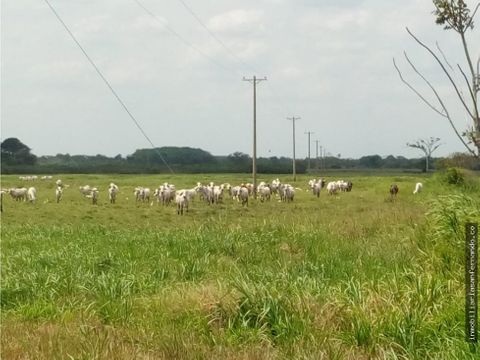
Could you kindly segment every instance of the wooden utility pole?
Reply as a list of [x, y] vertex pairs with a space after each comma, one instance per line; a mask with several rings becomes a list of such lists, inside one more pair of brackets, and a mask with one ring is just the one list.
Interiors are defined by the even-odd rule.
[[311, 139], [311, 134], [314, 134], [314, 132], [308, 131], [304, 133], [308, 135], [308, 165], [307, 167], [309, 171], [311, 169], [311, 165], [310, 161], [311, 157], [310, 153], [311, 147], [311, 142], [310, 137]]
[[319, 140], [315, 140], [316, 146], [316, 167], [318, 170], [319, 166]]
[[322, 148], [324, 147], [320, 146], [320, 168], [323, 169], [323, 155]]
[[261, 79], [257, 79], [254, 75], [252, 79], [243, 78], [243, 81], [250, 81], [253, 85], [253, 148], [252, 167], [252, 171], [254, 191], [254, 196], [256, 199], [257, 193], [257, 185], [256, 176], [257, 172], [256, 163], [256, 84], [262, 81], [266, 81], [268, 79], [265, 77]]
[[292, 165], [293, 181], [296, 181], [296, 165], [295, 146], [295, 121], [300, 119], [302, 118], [298, 117], [292, 116], [294, 117], [287, 117], [287, 119], [292, 121], [292, 125], [293, 147], [293, 158]]

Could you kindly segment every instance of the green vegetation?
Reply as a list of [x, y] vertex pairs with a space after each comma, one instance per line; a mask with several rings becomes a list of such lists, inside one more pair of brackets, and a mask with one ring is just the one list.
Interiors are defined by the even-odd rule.
[[[130, 359], [135, 358], [172, 359], [476, 359], [478, 354], [464, 342], [463, 227], [466, 220], [480, 222], [480, 179], [465, 172], [465, 185], [447, 185], [441, 177], [393, 175], [388, 176], [332, 175], [328, 179], [341, 177], [353, 181], [353, 191], [329, 198], [323, 191], [319, 200], [306, 191], [298, 191], [294, 203], [286, 204], [274, 200], [264, 203], [252, 201], [247, 209], [227, 198], [221, 204], [209, 206], [196, 199], [185, 216], [177, 216], [173, 208], [134, 202], [133, 187], [140, 185], [153, 188], [166, 181], [176, 184], [177, 188], [192, 187], [197, 181], [235, 184], [250, 180], [247, 175], [178, 175], [164, 176], [96, 175], [58, 176], [69, 186], [60, 205], [54, 202], [54, 182], [35, 181], [39, 197], [37, 204], [17, 203], [5, 197], [2, 218], [1, 287], [2, 359]], [[78, 185], [98, 186], [101, 191], [99, 204], [94, 206], [79, 194]], [[121, 192], [115, 205], [108, 204], [106, 189], [111, 180], [118, 184]], [[21, 185], [17, 176], [2, 176], [2, 188]], [[401, 189], [395, 202], [389, 199], [388, 188], [394, 181]], [[411, 193], [417, 180], [424, 182], [424, 191], [416, 196]], [[307, 176], [300, 176], [295, 186], [306, 189]], [[287, 183], [290, 177], [280, 176]]]
[[[56, 174], [60, 173], [81, 174], [99, 174], [108, 173], [131, 174], [149, 174], [170, 173], [170, 169], [162, 162], [162, 157], [176, 173], [247, 173], [251, 171], [252, 160], [249, 155], [239, 152], [235, 152], [227, 156], [215, 156], [201, 149], [185, 147], [163, 147], [155, 149], [140, 149], [125, 157], [119, 155], [112, 157], [98, 154], [94, 156], [62, 154], [41, 156], [37, 157], [30, 153], [30, 149], [16, 138], [10, 138], [2, 142], [1, 174]], [[408, 159], [402, 156], [394, 156], [390, 155], [383, 158], [379, 155], [372, 155], [364, 156], [358, 159], [341, 158], [341, 154], [329, 155], [322, 159], [311, 159], [311, 171], [315, 172], [327, 170], [351, 170], [362, 171], [366, 170], [420, 172], [425, 170], [424, 159]], [[480, 161], [468, 154], [456, 153], [447, 158], [436, 158], [431, 168], [445, 169], [449, 167], [460, 167], [473, 170], [480, 170]], [[257, 159], [257, 167], [259, 172], [266, 174], [290, 173], [292, 168], [292, 159], [287, 157], [274, 157], [261, 157]], [[300, 174], [308, 172], [308, 159], [298, 159], [296, 163], [296, 171]]]

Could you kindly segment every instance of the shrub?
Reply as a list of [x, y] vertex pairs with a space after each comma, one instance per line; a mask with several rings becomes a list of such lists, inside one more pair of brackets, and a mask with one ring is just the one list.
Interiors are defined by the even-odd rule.
[[465, 176], [463, 172], [460, 169], [456, 168], [448, 168], [445, 173], [444, 180], [447, 184], [456, 185], [463, 185], [465, 181]]

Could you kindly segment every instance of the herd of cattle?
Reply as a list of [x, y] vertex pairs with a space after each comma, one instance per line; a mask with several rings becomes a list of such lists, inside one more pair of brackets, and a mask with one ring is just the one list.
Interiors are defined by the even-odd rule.
[[[283, 183], [277, 178], [269, 183], [262, 182], [256, 187], [250, 183], [243, 183], [237, 186], [232, 186], [228, 183], [216, 185], [212, 182], [206, 185], [200, 183], [189, 189], [176, 189], [175, 185], [166, 183], [153, 190], [143, 187], [136, 187], [133, 192], [136, 202], [145, 202], [153, 205], [155, 199], [158, 204], [167, 205], [175, 202], [178, 215], [187, 212], [189, 204], [196, 196], [210, 204], [220, 203], [226, 195], [240, 203], [244, 206], [248, 206], [249, 199], [253, 197], [257, 198], [262, 202], [269, 201], [272, 196], [278, 197], [280, 202], [290, 202], [294, 201], [296, 190], [302, 190], [291, 185]], [[327, 182], [323, 179], [312, 179], [307, 183], [314, 196], [319, 197], [321, 191], [324, 187], [328, 195], [335, 195], [340, 192], [350, 192], [353, 187], [353, 182], [341, 180]], [[7, 192], [15, 201], [28, 201], [35, 204], [37, 194], [36, 187], [1, 189], [1, 199]], [[99, 188], [86, 185], [78, 187], [80, 192], [84, 197], [91, 199], [93, 205], [98, 203]], [[64, 190], [69, 187], [59, 179], [55, 183], [55, 197], [57, 204], [61, 201]], [[110, 204], [115, 204], [120, 188], [115, 184], [111, 182], [107, 189]], [[399, 191], [398, 185], [392, 184], [389, 191], [393, 200]], [[413, 194], [419, 193], [423, 187], [422, 183], [416, 183]], [[21, 176], [19, 180], [35, 180], [33, 176], [25, 177]], [[52, 180], [51, 176], [44, 176], [41, 180]]]

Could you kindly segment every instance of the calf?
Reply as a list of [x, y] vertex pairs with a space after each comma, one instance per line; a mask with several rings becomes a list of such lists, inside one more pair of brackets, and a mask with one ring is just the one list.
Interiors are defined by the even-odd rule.
[[389, 190], [391, 198], [392, 199], [396, 198], [396, 196], [399, 191], [399, 189], [397, 185], [396, 184], [392, 184], [390, 187], [390, 190]]

